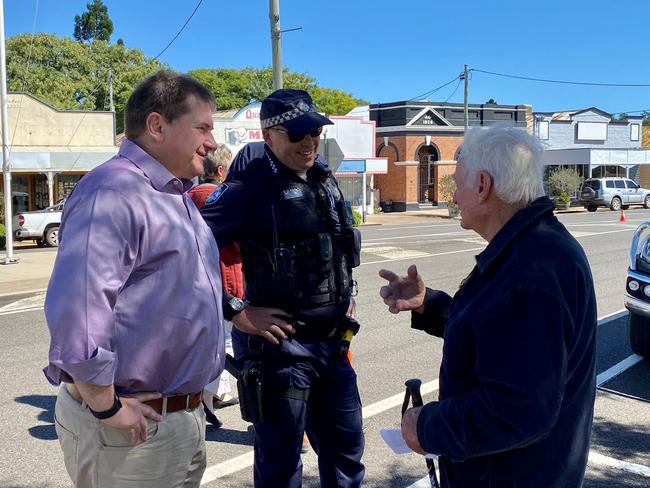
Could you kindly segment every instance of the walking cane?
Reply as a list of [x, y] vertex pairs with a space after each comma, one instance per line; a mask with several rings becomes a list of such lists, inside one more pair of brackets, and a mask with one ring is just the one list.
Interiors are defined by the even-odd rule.
[[[406, 381], [405, 384], [406, 388], [404, 401], [402, 407], [402, 417], [409, 407], [409, 403], [412, 402], [412, 406], [415, 407], [423, 406], [423, 402], [420, 390], [422, 380], [413, 378]], [[440, 488], [436, 473], [434, 461], [428, 458], [425, 458], [431, 486], [431, 488]]]

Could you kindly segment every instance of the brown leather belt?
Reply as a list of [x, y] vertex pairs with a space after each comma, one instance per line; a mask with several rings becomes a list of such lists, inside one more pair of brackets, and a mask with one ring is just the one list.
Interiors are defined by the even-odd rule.
[[166, 401], [166, 412], [170, 413], [182, 410], [192, 411], [201, 405], [202, 397], [202, 392], [192, 393], [194, 394], [170, 396], [142, 402], [151, 407], [159, 414], [163, 414], [164, 406]]
[[[202, 392], [196, 392], [196, 393], [185, 395], [178, 395], [166, 397], [145, 401], [143, 403], [151, 407], [159, 414], [163, 415], [163, 409], [166, 413], [170, 413], [182, 410], [191, 411], [200, 406], [202, 401]], [[66, 383], [66, 386], [70, 394], [77, 402], [82, 403], [83, 399], [75, 385], [71, 383]]]

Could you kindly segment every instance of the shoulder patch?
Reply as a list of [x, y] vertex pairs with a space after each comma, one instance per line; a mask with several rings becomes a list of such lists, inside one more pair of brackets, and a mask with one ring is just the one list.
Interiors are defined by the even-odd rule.
[[285, 200], [289, 200], [294, 199], [301, 198], [305, 195], [304, 194], [301, 188], [297, 187], [291, 187], [293, 188], [286, 189], [282, 191], [283, 196]]
[[225, 192], [229, 187], [227, 183], [222, 183], [219, 187], [214, 190], [208, 197], [205, 202], [206, 205], [216, 202]]

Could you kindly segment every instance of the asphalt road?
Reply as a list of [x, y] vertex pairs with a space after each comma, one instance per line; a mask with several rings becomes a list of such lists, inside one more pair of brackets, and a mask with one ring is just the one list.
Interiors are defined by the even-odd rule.
[[[424, 399], [435, 399], [442, 344], [440, 340], [409, 329], [408, 316], [388, 314], [376, 293], [382, 281], [377, 274], [382, 267], [404, 272], [410, 263], [416, 263], [428, 285], [452, 293], [473, 266], [473, 258], [486, 244], [480, 237], [459, 227], [458, 221], [445, 220], [412, 225], [365, 227], [362, 264], [355, 274], [359, 283], [358, 314], [363, 327], [353, 342], [353, 361], [357, 371], [363, 403], [367, 444], [364, 460], [367, 467], [366, 487], [409, 487], [425, 475], [423, 459], [415, 455], [394, 456], [379, 438], [379, 428], [399, 426], [399, 411], [405, 378], [420, 377], [430, 393]], [[0, 366], [4, 383], [0, 416], [0, 487], [71, 487], [65, 472], [53, 425], [53, 409], [56, 390], [48, 385], [40, 370], [46, 361], [48, 337], [41, 310], [19, 311], [39, 306], [42, 296], [0, 302]], [[627, 343], [625, 317], [612, 316], [598, 327], [598, 372], [603, 383], [598, 395], [587, 487], [649, 486], [650, 482], [650, 363], [642, 360], [606, 382], [608, 376], [622, 361], [635, 362]], [[606, 211], [593, 213], [564, 214], [559, 217], [585, 248], [594, 274], [600, 318], [621, 311], [630, 236], [638, 223], [650, 218], [650, 210], [629, 210], [626, 223], [619, 223], [617, 214]], [[208, 431], [208, 469], [204, 477], [204, 486], [215, 487], [252, 486], [251, 448], [252, 438], [247, 424], [240, 420], [237, 406], [218, 411], [225, 427]], [[305, 486], [318, 486], [316, 456], [311, 452], [304, 456]]]

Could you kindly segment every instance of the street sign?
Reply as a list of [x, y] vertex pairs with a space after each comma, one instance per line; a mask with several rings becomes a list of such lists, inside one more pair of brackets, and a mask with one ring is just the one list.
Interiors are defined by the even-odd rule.
[[344, 158], [344, 155], [339, 145], [335, 139], [331, 139], [325, 138], [326, 139], [321, 139], [319, 147], [319, 153], [328, 163], [330, 169], [335, 172]]

